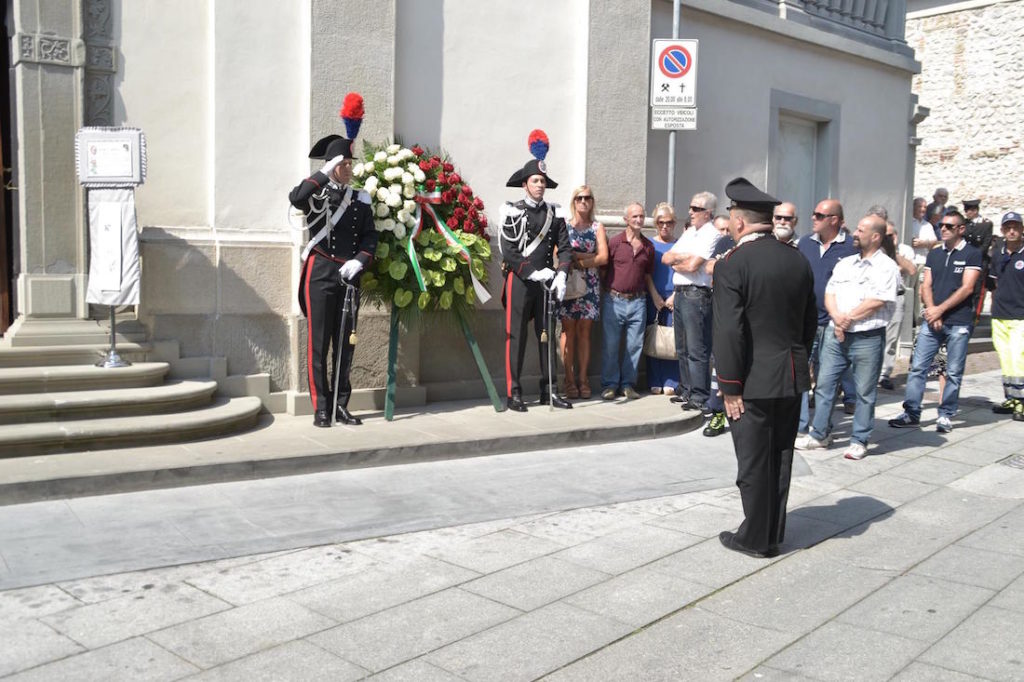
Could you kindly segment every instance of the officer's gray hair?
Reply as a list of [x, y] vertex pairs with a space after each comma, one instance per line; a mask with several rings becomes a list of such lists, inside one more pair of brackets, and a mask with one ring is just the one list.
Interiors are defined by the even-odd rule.
[[887, 209], [883, 206], [879, 205], [873, 205], [867, 210], [867, 215], [872, 215], [876, 216], [880, 218], [884, 221], [888, 221], [888, 213]]
[[634, 206], [640, 207], [642, 212], [646, 214], [646, 210], [643, 204], [639, 201], [632, 201], [627, 203], [623, 211], [623, 217], [626, 218], [628, 217], [629, 209]]
[[713, 215], [717, 208], [717, 198], [715, 194], [708, 191], [703, 191], [694, 195], [692, 199], [698, 199], [702, 201], [707, 212]]

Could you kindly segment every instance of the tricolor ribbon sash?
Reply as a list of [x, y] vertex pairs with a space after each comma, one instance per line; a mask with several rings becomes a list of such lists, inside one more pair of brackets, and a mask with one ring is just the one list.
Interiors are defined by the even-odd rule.
[[415, 218], [417, 223], [408, 237], [407, 253], [416, 279], [421, 291], [426, 291], [426, 287], [416, 254], [414, 241], [424, 227], [424, 213], [430, 217], [438, 233], [442, 235], [448, 244], [458, 251], [467, 264], [476, 296], [481, 303], [485, 303], [492, 297], [487, 290], [474, 274], [472, 268], [472, 258], [468, 249], [437, 215], [432, 205], [442, 204], [441, 193], [436, 191], [429, 193], [420, 193], [414, 198], [417, 205]]

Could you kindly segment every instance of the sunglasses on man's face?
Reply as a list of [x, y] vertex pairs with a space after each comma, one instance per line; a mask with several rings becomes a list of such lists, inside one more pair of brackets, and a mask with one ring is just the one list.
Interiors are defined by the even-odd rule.
[[828, 214], [817, 212], [812, 213], [812, 218], [815, 220], [820, 221], [830, 217], [837, 217], [837, 214]]
[[782, 221], [786, 221], [786, 222], [794, 220], [795, 216], [791, 215], [774, 215], [774, 220]]
[[960, 225], [957, 223], [940, 222], [939, 227], [944, 228], [951, 230], [957, 229]]
[[695, 206], [692, 205], [688, 207], [689, 211], [697, 213], [706, 211], [707, 209], [705, 207]]

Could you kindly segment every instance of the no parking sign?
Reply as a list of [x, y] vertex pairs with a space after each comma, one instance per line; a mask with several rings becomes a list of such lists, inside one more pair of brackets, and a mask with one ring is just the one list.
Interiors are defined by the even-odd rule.
[[698, 40], [657, 39], [652, 41], [651, 106], [696, 107], [696, 69]]

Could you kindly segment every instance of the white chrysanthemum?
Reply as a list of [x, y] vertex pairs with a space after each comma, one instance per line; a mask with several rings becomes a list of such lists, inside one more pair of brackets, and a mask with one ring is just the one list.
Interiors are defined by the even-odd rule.
[[400, 162], [400, 158], [396, 155], [391, 155], [387, 157], [387, 162], [389, 166], [397, 166]]
[[404, 161], [414, 157], [415, 155], [411, 150], [407, 148], [403, 148], [399, 153], [400, 158]]
[[416, 227], [415, 226], [417, 222], [417, 218], [416, 215], [411, 215], [409, 220], [406, 222], [406, 226], [410, 228]]
[[411, 200], [406, 200], [403, 205], [403, 209], [406, 213], [413, 214], [416, 208], [416, 203]]
[[364, 189], [371, 195], [375, 193], [378, 187], [379, 182], [376, 176], [371, 175], [371, 176], [367, 178], [364, 184]]
[[387, 154], [392, 155], [397, 153], [401, 148], [399, 144], [390, 144], [386, 149]]
[[406, 199], [412, 199], [416, 194], [415, 188], [410, 183], [409, 185], [405, 185], [403, 189], [402, 194]]
[[395, 208], [401, 205], [402, 201], [401, 195], [389, 193], [386, 203], [390, 208]]
[[406, 226], [401, 224], [396, 224], [393, 230], [394, 235], [398, 239], [403, 239], [406, 235]]
[[384, 230], [391, 231], [395, 228], [396, 224], [394, 220], [390, 218], [388, 218], [383, 221]]
[[409, 215], [404, 209], [400, 209], [397, 213], [396, 217], [396, 221], [404, 224], [408, 221]]
[[364, 167], [362, 163], [359, 163], [354, 166], [352, 170], [353, 176], [361, 178], [364, 172]]
[[393, 194], [397, 195], [401, 195], [402, 189], [401, 185], [396, 183], [390, 185], [388, 189]]
[[378, 151], [374, 156], [373, 161], [382, 163], [387, 161], [388, 155], [385, 151]]
[[389, 208], [386, 203], [377, 203], [374, 210], [377, 217], [382, 218], [388, 216], [390, 212]]
[[417, 167], [412, 171], [414, 177], [414, 181], [418, 183], [424, 182], [426, 178], [425, 173]]
[[402, 169], [398, 168], [388, 168], [386, 172], [385, 178], [390, 182], [394, 182], [402, 177], [403, 173]]
[[402, 179], [402, 183], [406, 185], [410, 184], [414, 182], [414, 178], [411, 172], [404, 172], [401, 177]]
[[379, 202], [385, 202], [390, 195], [388, 188], [382, 187], [377, 190], [375, 194], [376, 198]]
[[375, 229], [377, 232], [381, 232], [385, 231], [384, 225], [384, 221], [382, 220], [374, 220], [374, 225]]

